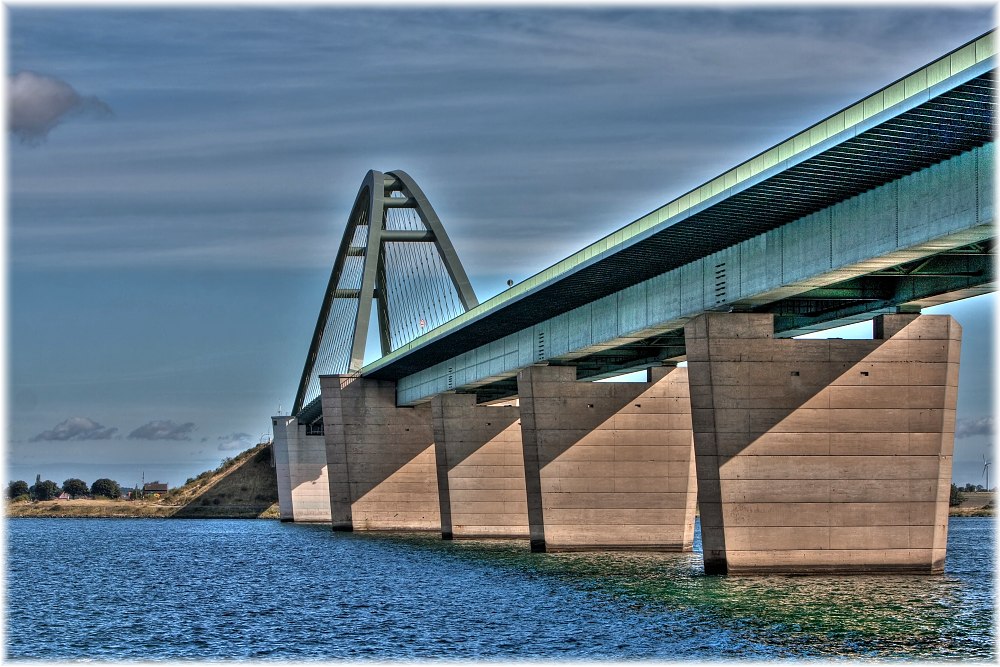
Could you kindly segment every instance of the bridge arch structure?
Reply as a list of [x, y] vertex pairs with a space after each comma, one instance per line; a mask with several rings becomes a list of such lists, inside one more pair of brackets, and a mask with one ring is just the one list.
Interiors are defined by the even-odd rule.
[[383, 172], [372, 170], [366, 174], [350, 212], [324, 295], [291, 411], [294, 427], [287, 416], [276, 450], [276, 463], [285, 519], [296, 515], [291, 508], [298, 504], [298, 520], [329, 520], [320, 385], [321, 375], [356, 375], [363, 366], [373, 310], [377, 319], [381, 355], [385, 355], [460, 314], [478, 305], [478, 300], [442, 222], [419, 185], [404, 171]]
[[291, 412], [296, 415], [319, 396], [319, 374], [356, 374], [363, 365], [372, 307], [377, 313], [381, 352], [383, 356], [441, 324], [479, 304], [467, 275], [439, 218], [424, 193], [410, 176], [402, 171], [380, 172], [372, 170], [367, 173], [352, 208], [334, 263]]

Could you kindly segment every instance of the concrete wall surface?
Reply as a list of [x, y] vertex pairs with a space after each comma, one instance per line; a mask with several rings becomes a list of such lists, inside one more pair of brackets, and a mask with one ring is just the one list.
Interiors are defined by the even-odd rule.
[[334, 530], [441, 530], [433, 432], [430, 405], [397, 408], [395, 383], [346, 376], [333, 375], [320, 377], [332, 520]]
[[664, 367], [652, 368], [650, 383], [577, 382], [574, 367], [535, 366], [525, 368], [517, 375], [531, 544], [534, 551], [611, 549], [688, 550], [692, 547], [696, 494], [687, 370]]
[[708, 573], [889, 571], [931, 573], [944, 571], [961, 330], [951, 316], [886, 315], [875, 318], [875, 340], [801, 340], [773, 338], [773, 320], [770, 314], [712, 313], [695, 318], [685, 327], [705, 567]]
[[442, 532], [443, 538], [482, 537], [528, 537], [527, 507], [519, 409], [516, 405], [497, 406], [477, 405], [475, 396], [470, 394], [442, 394], [432, 398], [432, 407]]
[[280, 517], [282, 521], [330, 523], [331, 519], [329, 491], [327, 473], [325, 443], [323, 436], [307, 436], [304, 425], [299, 425], [295, 417], [285, 416], [272, 417], [274, 437], [275, 469], [278, 485]]
[[273, 437], [272, 442], [279, 501], [279, 516], [282, 521], [293, 521], [293, 516], [287, 441], [287, 434], [290, 423], [293, 431], [297, 421], [294, 417], [286, 416], [276, 416], [272, 418]]

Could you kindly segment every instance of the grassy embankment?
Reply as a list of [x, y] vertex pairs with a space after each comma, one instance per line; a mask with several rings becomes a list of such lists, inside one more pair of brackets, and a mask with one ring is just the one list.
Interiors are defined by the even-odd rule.
[[276, 476], [271, 464], [271, 450], [269, 442], [243, 452], [215, 470], [204, 472], [184, 485], [170, 491], [162, 498], [131, 501], [126, 500], [84, 499], [55, 501], [6, 503], [7, 517], [149, 517], [172, 518], [278, 518]]
[[995, 503], [995, 494], [988, 492], [961, 492], [964, 497], [962, 504], [956, 507], [950, 507], [949, 512], [950, 516], [968, 517], [994, 517], [996, 512]]

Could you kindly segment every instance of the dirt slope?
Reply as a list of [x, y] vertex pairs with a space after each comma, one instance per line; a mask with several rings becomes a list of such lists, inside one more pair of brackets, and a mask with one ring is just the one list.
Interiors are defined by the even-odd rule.
[[163, 498], [136, 501], [84, 499], [65, 501], [6, 503], [7, 517], [151, 517], [174, 518], [278, 518], [276, 474], [271, 464], [272, 458], [270, 443], [264, 443], [241, 453], [215, 470], [206, 471], [179, 488], [172, 490]]
[[268, 444], [258, 446], [240, 455], [226, 468], [203, 479], [199, 478], [169, 494], [165, 501], [181, 506], [172, 516], [176, 518], [252, 518], [278, 516], [277, 506], [278, 496], [275, 472], [271, 465], [271, 448]]

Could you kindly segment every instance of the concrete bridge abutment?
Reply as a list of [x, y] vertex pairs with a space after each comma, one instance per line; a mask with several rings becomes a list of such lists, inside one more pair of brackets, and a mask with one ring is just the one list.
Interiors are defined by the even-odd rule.
[[395, 383], [341, 375], [320, 376], [331, 513], [334, 530], [441, 530], [433, 431], [430, 405], [397, 408]]
[[946, 544], [961, 329], [951, 317], [908, 314], [883, 315], [875, 318], [875, 340], [799, 340], [774, 338], [772, 314], [709, 314], [696, 317], [685, 326], [705, 567], [709, 574], [848, 572], [942, 573]]
[[575, 367], [529, 366], [518, 373], [518, 384], [531, 547], [533, 551], [614, 550], [652, 550], [679, 551], [692, 549], [696, 493], [687, 370], [673, 367], [651, 368], [649, 383], [614, 383], [577, 381]]
[[299, 424], [296, 418], [291, 416], [273, 416], [272, 420], [273, 438], [272, 443], [278, 487], [280, 521], [327, 523], [331, 520], [324, 436], [307, 434], [305, 425]]
[[528, 538], [527, 507], [519, 409], [516, 405], [493, 406], [476, 404], [476, 396], [471, 394], [439, 394], [432, 399], [432, 405], [442, 535], [444, 539], [487, 537]]

